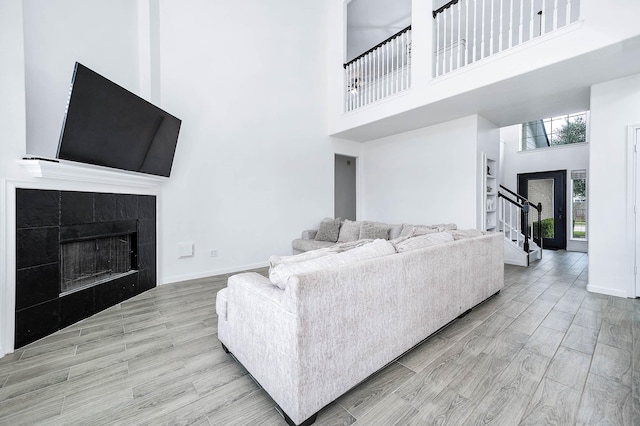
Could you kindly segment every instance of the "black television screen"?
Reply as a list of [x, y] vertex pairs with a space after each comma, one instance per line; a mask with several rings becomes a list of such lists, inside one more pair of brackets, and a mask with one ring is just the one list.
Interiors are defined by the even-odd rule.
[[58, 146], [57, 158], [125, 170], [169, 177], [172, 165], [181, 124], [181, 120], [118, 85], [81, 64], [76, 62], [71, 85], [71, 90]]

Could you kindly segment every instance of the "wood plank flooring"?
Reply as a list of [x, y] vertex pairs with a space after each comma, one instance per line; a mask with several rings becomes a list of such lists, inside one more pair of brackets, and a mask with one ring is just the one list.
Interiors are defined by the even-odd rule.
[[[542, 425], [640, 424], [640, 299], [623, 299], [586, 292], [588, 255], [579, 253], [545, 251], [543, 259], [529, 268], [505, 266], [506, 289], [427, 340], [320, 412], [317, 425], [408, 425], [451, 424]], [[0, 425], [112, 425], [180, 424], [185, 425], [286, 425], [268, 395], [253, 381], [244, 368], [223, 352], [216, 337], [215, 293], [226, 284], [226, 275], [158, 287], [16, 351], [0, 359]]]

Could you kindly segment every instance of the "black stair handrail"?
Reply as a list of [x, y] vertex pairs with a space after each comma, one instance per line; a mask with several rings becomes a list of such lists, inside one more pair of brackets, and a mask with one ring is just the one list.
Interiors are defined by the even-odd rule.
[[460, 1], [458, 0], [452, 0], [447, 3], [439, 8], [433, 11], [432, 14], [433, 18], [435, 19], [437, 15], [447, 9], [453, 5], [457, 4]]
[[378, 44], [344, 64], [343, 65], [344, 70], [351, 64], [355, 62], [370, 53], [374, 51], [383, 45], [399, 36], [408, 31], [411, 30], [411, 24], [405, 28], [394, 34]]
[[538, 205], [532, 204], [529, 200], [513, 191], [502, 185], [500, 185], [500, 188], [506, 191], [515, 197], [516, 197], [517, 200], [523, 202], [521, 203], [527, 202], [531, 206], [536, 209], [540, 214], [542, 209], [541, 203], [538, 203]]
[[498, 196], [509, 202], [517, 207], [521, 210], [523, 218], [522, 219], [522, 227], [521, 231], [524, 236], [523, 250], [529, 254], [529, 233], [527, 229], [528, 227], [529, 210], [532, 206], [537, 212], [537, 232], [532, 235], [533, 240], [542, 250], [543, 244], [542, 237], [541, 216], [542, 206], [539, 202], [536, 206], [524, 197], [507, 188], [500, 184], [500, 188], [504, 190], [515, 197], [517, 197], [515, 201], [500, 191], [498, 192]]

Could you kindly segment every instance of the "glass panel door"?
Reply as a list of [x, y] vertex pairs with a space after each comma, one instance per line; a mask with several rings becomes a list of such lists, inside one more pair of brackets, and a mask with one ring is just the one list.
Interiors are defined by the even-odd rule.
[[[518, 174], [518, 193], [535, 205], [541, 204], [540, 225], [543, 242], [543, 248], [566, 249], [566, 170], [555, 171]], [[538, 218], [538, 211], [532, 207], [529, 212], [528, 226], [533, 228], [535, 237], [537, 236]]]

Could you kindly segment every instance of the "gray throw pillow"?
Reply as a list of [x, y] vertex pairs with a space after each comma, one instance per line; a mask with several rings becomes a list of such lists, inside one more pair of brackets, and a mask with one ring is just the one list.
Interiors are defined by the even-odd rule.
[[363, 222], [360, 231], [359, 239], [383, 239], [388, 240], [391, 227], [379, 224], [367, 222]]
[[336, 242], [338, 238], [341, 222], [340, 218], [333, 219], [329, 218], [325, 218], [321, 223], [317, 233], [315, 237], [315, 241], [323, 241]]
[[350, 242], [355, 241], [359, 239], [360, 233], [361, 222], [345, 219], [340, 228], [338, 242]]

